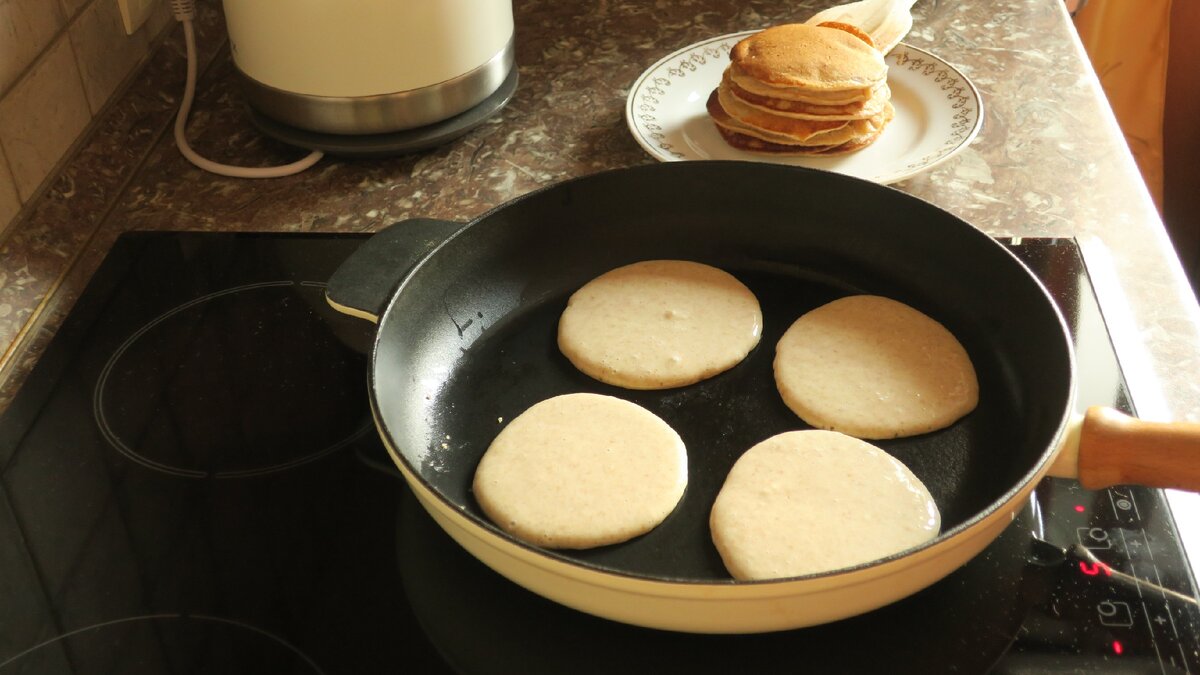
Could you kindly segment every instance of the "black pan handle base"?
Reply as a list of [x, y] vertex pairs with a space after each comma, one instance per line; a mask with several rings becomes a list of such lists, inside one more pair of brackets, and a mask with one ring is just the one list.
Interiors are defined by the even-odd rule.
[[376, 322], [385, 310], [396, 288], [418, 262], [465, 225], [459, 222], [420, 218], [397, 222], [379, 231], [361, 245], [331, 276], [326, 287], [326, 300], [335, 309], [343, 313]]

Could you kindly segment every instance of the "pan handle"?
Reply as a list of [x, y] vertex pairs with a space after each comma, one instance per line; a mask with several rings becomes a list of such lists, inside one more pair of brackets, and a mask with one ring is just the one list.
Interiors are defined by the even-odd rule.
[[1088, 409], [1077, 429], [1077, 442], [1068, 440], [1050, 473], [1070, 477], [1073, 472], [1082, 485], [1089, 489], [1098, 489], [1114, 485], [1126, 484], [1200, 491], [1200, 423], [1156, 422], [1140, 420], [1110, 408], [1095, 406]]
[[397, 222], [376, 233], [362, 244], [330, 277], [325, 292], [327, 302], [337, 311], [377, 323], [396, 289], [409, 272], [434, 249], [464, 227], [464, 223], [422, 218], [417, 218]]

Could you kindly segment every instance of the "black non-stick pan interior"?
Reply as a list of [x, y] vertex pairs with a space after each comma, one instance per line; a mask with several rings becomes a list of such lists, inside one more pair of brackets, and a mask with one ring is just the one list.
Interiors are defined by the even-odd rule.
[[[905, 302], [942, 322], [964, 343], [976, 367], [982, 389], [978, 409], [948, 429], [916, 437], [877, 442], [911, 468], [931, 490], [943, 515], [943, 532], [966, 527], [986, 509], [1024, 483], [1046, 455], [1070, 409], [1072, 378], [1070, 347], [1061, 319], [1039, 283], [999, 244], [952, 215], [895, 190], [835, 174], [750, 163], [702, 162], [646, 166], [595, 175], [533, 193], [481, 217], [426, 260], [402, 285], [380, 323], [372, 374], [374, 402], [385, 433], [413, 470], [438, 494], [490, 527], [469, 490], [474, 470], [486, 447], [505, 424], [534, 403], [554, 395], [583, 391], [622, 396], [658, 414], [681, 435], [689, 451], [689, 486], [677, 510], [657, 529], [630, 542], [584, 551], [559, 551], [554, 554], [617, 572], [687, 581], [729, 580], [707, 532], [709, 509], [731, 465], [744, 450], [775, 433], [808, 427], [784, 406], [776, 391], [771, 366], [778, 337], [802, 313], [846, 293], [877, 293]], [[578, 372], [556, 349], [556, 323], [569, 295], [588, 280], [618, 265], [655, 258], [694, 259], [729, 271], [753, 289], [764, 310], [764, 332], [759, 346], [734, 369], [697, 385], [656, 392], [636, 392], [599, 383]]]

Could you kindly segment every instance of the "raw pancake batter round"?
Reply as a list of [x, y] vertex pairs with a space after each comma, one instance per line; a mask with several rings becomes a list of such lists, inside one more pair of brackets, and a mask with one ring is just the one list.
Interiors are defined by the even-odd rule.
[[974, 409], [978, 401], [978, 384], [974, 368], [965, 349], [947, 329], [926, 315], [902, 303], [881, 296], [859, 295], [838, 299], [802, 315], [784, 334], [777, 345], [774, 370], [777, 387], [786, 405], [813, 427], [838, 431], [861, 438], [880, 439], [915, 435], [947, 427]]
[[751, 291], [728, 272], [700, 263], [678, 260], [651, 260], [616, 268], [588, 282], [572, 295], [558, 325], [558, 344], [561, 351], [580, 371], [600, 381], [630, 389], [647, 390], [678, 387], [704, 380], [739, 364], [758, 343], [762, 328], [762, 315], [758, 301]]
[[558, 396], [535, 404], [510, 422], [493, 441], [482, 458], [473, 481], [474, 494], [485, 514], [501, 528], [524, 541], [549, 548], [587, 548], [621, 542], [650, 531], [669, 515], [682, 496], [687, 483], [687, 457], [684, 443], [673, 429], [654, 414], [628, 401], [596, 394], [578, 393]]
[[743, 580], [784, 578], [836, 570], [884, 558], [934, 538], [940, 529], [940, 514], [926, 487], [901, 462], [869, 443], [836, 432], [811, 430], [788, 432], [771, 437], [748, 450], [736, 461], [719, 493], [710, 514], [711, 537], [732, 577]]

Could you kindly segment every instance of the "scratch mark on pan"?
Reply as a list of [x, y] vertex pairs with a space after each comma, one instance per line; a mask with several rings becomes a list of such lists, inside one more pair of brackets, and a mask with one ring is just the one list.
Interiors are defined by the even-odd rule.
[[471, 324], [473, 320], [469, 320], [464, 324], [460, 324], [456, 321], [452, 312], [448, 304], [445, 299], [445, 295], [443, 295], [443, 308], [447, 316], [457, 329], [459, 338], [463, 337], [465, 331]]

